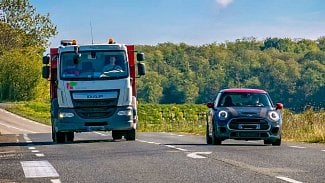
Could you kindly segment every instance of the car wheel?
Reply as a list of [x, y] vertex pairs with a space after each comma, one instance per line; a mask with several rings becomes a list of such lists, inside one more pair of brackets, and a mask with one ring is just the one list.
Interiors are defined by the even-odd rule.
[[279, 139], [275, 140], [277, 141], [272, 142], [272, 145], [275, 146], [280, 146], [281, 144], [281, 138]]
[[264, 144], [267, 145], [268, 144], [272, 144], [272, 141], [270, 140], [264, 140]]
[[212, 144], [212, 139], [209, 134], [209, 126], [207, 123], [206, 128], [206, 143], [208, 144]]
[[222, 140], [216, 137], [216, 131], [214, 126], [213, 124], [212, 137], [212, 144], [215, 145], [221, 145], [222, 144]]

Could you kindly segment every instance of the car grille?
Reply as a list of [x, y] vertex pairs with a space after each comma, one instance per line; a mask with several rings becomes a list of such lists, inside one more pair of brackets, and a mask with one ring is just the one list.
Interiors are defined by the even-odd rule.
[[263, 119], [259, 118], [235, 118], [237, 119], [233, 119], [228, 123], [229, 129], [234, 130], [268, 130], [270, 127], [267, 121]]
[[73, 100], [73, 103], [76, 110], [76, 112], [80, 117], [89, 119], [92, 118], [106, 118], [111, 116], [115, 113], [117, 106], [118, 99], [117, 98], [115, 99], [105, 99], [99, 100], [101, 99], [95, 100]]

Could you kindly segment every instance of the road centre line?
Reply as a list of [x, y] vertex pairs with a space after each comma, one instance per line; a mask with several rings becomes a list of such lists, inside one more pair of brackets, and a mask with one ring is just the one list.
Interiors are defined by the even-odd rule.
[[46, 156], [42, 153], [36, 153], [35, 156], [39, 157], [43, 157]]
[[289, 178], [281, 176], [277, 176], [276, 178], [286, 181], [292, 183], [302, 183], [302, 182]]
[[29, 150], [35, 150], [37, 148], [33, 147], [28, 147]]
[[297, 146], [288, 146], [294, 148], [303, 149], [307, 147]]
[[325, 150], [320, 150], [324, 152], [325, 152]]

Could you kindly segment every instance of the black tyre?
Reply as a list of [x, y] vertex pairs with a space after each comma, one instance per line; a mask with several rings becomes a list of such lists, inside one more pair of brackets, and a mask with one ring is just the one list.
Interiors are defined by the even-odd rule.
[[215, 145], [221, 145], [222, 144], [222, 140], [216, 137], [216, 131], [214, 126], [213, 124], [212, 137], [212, 144]]
[[113, 130], [112, 133], [113, 140], [118, 140], [122, 138], [123, 133], [121, 131]]
[[130, 129], [132, 130], [127, 130], [125, 135], [125, 139], [129, 141], [134, 141], [136, 137], [136, 130], [134, 129]]
[[66, 141], [69, 142], [73, 142], [74, 138], [74, 132], [67, 132], [65, 133], [66, 139]]
[[56, 137], [54, 142], [59, 143], [65, 143], [66, 141], [66, 137], [65, 139], [66, 136], [64, 132], [55, 132], [55, 135]]
[[212, 139], [209, 134], [209, 126], [207, 123], [206, 128], [206, 143], [208, 144], [212, 144]]
[[279, 139], [275, 140], [277, 141], [272, 142], [272, 145], [275, 146], [280, 146], [281, 144], [281, 138]]
[[264, 143], [265, 145], [272, 144], [272, 141], [270, 140], [264, 140]]

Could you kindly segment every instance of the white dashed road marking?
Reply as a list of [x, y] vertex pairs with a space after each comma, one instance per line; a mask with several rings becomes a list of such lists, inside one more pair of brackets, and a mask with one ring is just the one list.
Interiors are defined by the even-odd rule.
[[32, 178], [49, 177], [59, 177], [59, 175], [53, 166], [47, 161], [22, 161], [21, 164], [26, 178]]
[[297, 146], [288, 146], [294, 148], [303, 149], [307, 147]]
[[42, 153], [36, 153], [35, 156], [39, 157], [43, 157], [46, 156]]
[[292, 183], [302, 183], [302, 182], [294, 180], [295, 179], [286, 178], [288, 177], [277, 176], [276, 178], [286, 181]]

